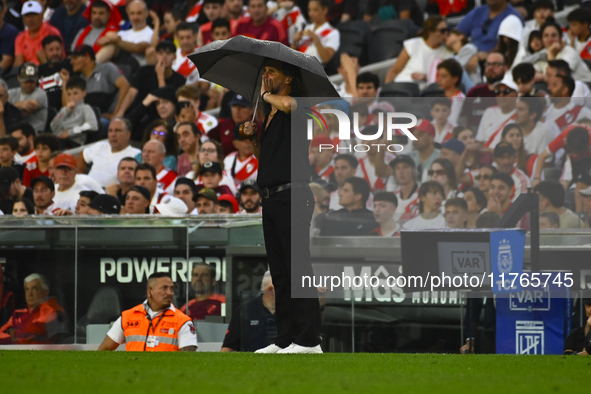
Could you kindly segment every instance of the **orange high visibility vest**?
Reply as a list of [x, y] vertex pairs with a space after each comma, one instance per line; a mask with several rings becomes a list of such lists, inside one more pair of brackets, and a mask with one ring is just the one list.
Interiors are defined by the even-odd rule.
[[123, 312], [121, 321], [125, 336], [126, 351], [178, 351], [178, 333], [182, 326], [192, 320], [178, 309], [168, 309], [159, 315], [150, 320], [143, 303], [133, 308]]

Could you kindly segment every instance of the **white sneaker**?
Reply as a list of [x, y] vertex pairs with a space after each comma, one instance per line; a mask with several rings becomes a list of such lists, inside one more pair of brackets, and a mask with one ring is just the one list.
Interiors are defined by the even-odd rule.
[[274, 344], [271, 344], [264, 348], [259, 349], [254, 352], [255, 353], [267, 354], [276, 353], [279, 351], [283, 350], [284, 349]]
[[284, 349], [277, 351], [277, 354], [322, 354], [323, 352], [320, 346], [321, 345], [317, 345], [312, 347], [307, 347], [298, 345], [294, 343]]

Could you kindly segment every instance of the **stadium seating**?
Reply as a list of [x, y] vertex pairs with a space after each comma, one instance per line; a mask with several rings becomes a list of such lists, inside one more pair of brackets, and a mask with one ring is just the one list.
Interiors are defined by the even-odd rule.
[[419, 87], [416, 83], [410, 82], [392, 82], [383, 86], [380, 91], [380, 97], [420, 97], [420, 91]]
[[403, 48], [403, 42], [407, 36], [407, 31], [399, 27], [389, 27], [385, 26], [376, 28], [371, 34], [369, 43], [368, 54], [370, 63], [375, 63], [380, 61], [397, 57]]

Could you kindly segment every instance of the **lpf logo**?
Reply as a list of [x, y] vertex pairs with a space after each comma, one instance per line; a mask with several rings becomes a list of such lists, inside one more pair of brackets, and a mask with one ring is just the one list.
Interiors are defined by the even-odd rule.
[[544, 321], [516, 321], [516, 354], [544, 354]]
[[[351, 127], [351, 122], [348, 115], [342, 111], [335, 109], [321, 109], [320, 112], [310, 108], [304, 108], [310, 112], [305, 113], [311, 117], [307, 122], [307, 136], [308, 140], [313, 140], [314, 121], [323, 130], [328, 131], [328, 125], [322, 114], [332, 114], [337, 117], [339, 130], [338, 137], [340, 141], [351, 140], [351, 129], [356, 138], [362, 141], [375, 141], [380, 139], [386, 130], [387, 140], [393, 140], [394, 131], [399, 130], [403, 133], [411, 140], [418, 140], [409, 130], [416, 126], [418, 122], [415, 115], [408, 113], [389, 113], [385, 114], [381, 111], [378, 115], [378, 128], [375, 134], [362, 134], [359, 129], [359, 113], [353, 112], [353, 127]], [[393, 152], [401, 152], [404, 147], [398, 144], [371, 144], [371, 146], [377, 146], [379, 151], [380, 146], [385, 146], [388, 151]], [[351, 151], [351, 146], [345, 148], [328, 144], [320, 144], [319, 150], [326, 149], [346, 150]], [[352, 147], [357, 152], [366, 152], [370, 149], [370, 145], [366, 144], [357, 144]], [[401, 118], [410, 120], [410, 123], [395, 123]]]

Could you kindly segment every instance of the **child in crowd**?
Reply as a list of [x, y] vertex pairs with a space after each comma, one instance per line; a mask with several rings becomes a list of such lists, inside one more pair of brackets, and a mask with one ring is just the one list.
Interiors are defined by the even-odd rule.
[[97, 131], [99, 128], [96, 116], [91, 106], [84, 103], [84, 99], [86, 96], [86, 81], [80, 77], [72, 77], [67, 81], [66, 88], [67, 104], [58, 113], [52, 121], [50, 126], [53, 133], [60, 139], [61, 150], [79, 146], [85, 143], [87, 133]]
[[221, 165], [219, 162], [206, 162], [200, 168], [199, 172], [202, 182], [201, 184], [197, 185], [197, 190], [199, 191], [204, 188], [213, 189], [218, 197], [223, 194], [227, 194], [231, 195], [233, 194], [231, 190], [228, 186], [224, 185], [219, 185], [223, 177], [223, 173]]
[[569, 25], [568, 34], [570, 38], [571, 44], [582, 59], [591, 59], [591, 33], [590, 29], [591, 19], [591, 10], [584, 8], [580, 8], [572, 11], [568, 14], [567, 19]]
[[448, 119], [449, 123], [456, 125], [463, 105], [463, 100], [466, 96], [459, 88], [462, 78], [463, 71], [461, 65], [454, 59], [446, 59], [437, 65], [437, 78], [436, 82], [440, 89], [444, 91], [444, 95], [451, 100], [451, 112]]
[[442, 144], [451, 139], [454, 128], [454, 124], [450, 123], [449, 119], [451, 112], [452, 103], [448, 98], [442, 97], [440, 98], [436, 98], [432, 101], [430, 114], [433, 118], [432, 123], [436, 131], [436, 134], [434, 140], [435, 143]]
[[20, 180], [23, 176], [24, 164], [14, 160], [14, 157], [17, 152], [18, 148], [18, 140], [12, 136], [0, 138], [0, 167], [10, 167], [14, 168], [17, 172]]
[[25, 163], [25, 167], [23, 175], [23, 185], [30, 188], [30, 181], [42, 175], [50, 177], [49, 168], [49, 163], [52, 153], [60, 151], [60, 143], [58, 138], [54, 135], [50, 133], [43, 133], [34, 138], [34, 147], [36, 154], [30, 160]]

